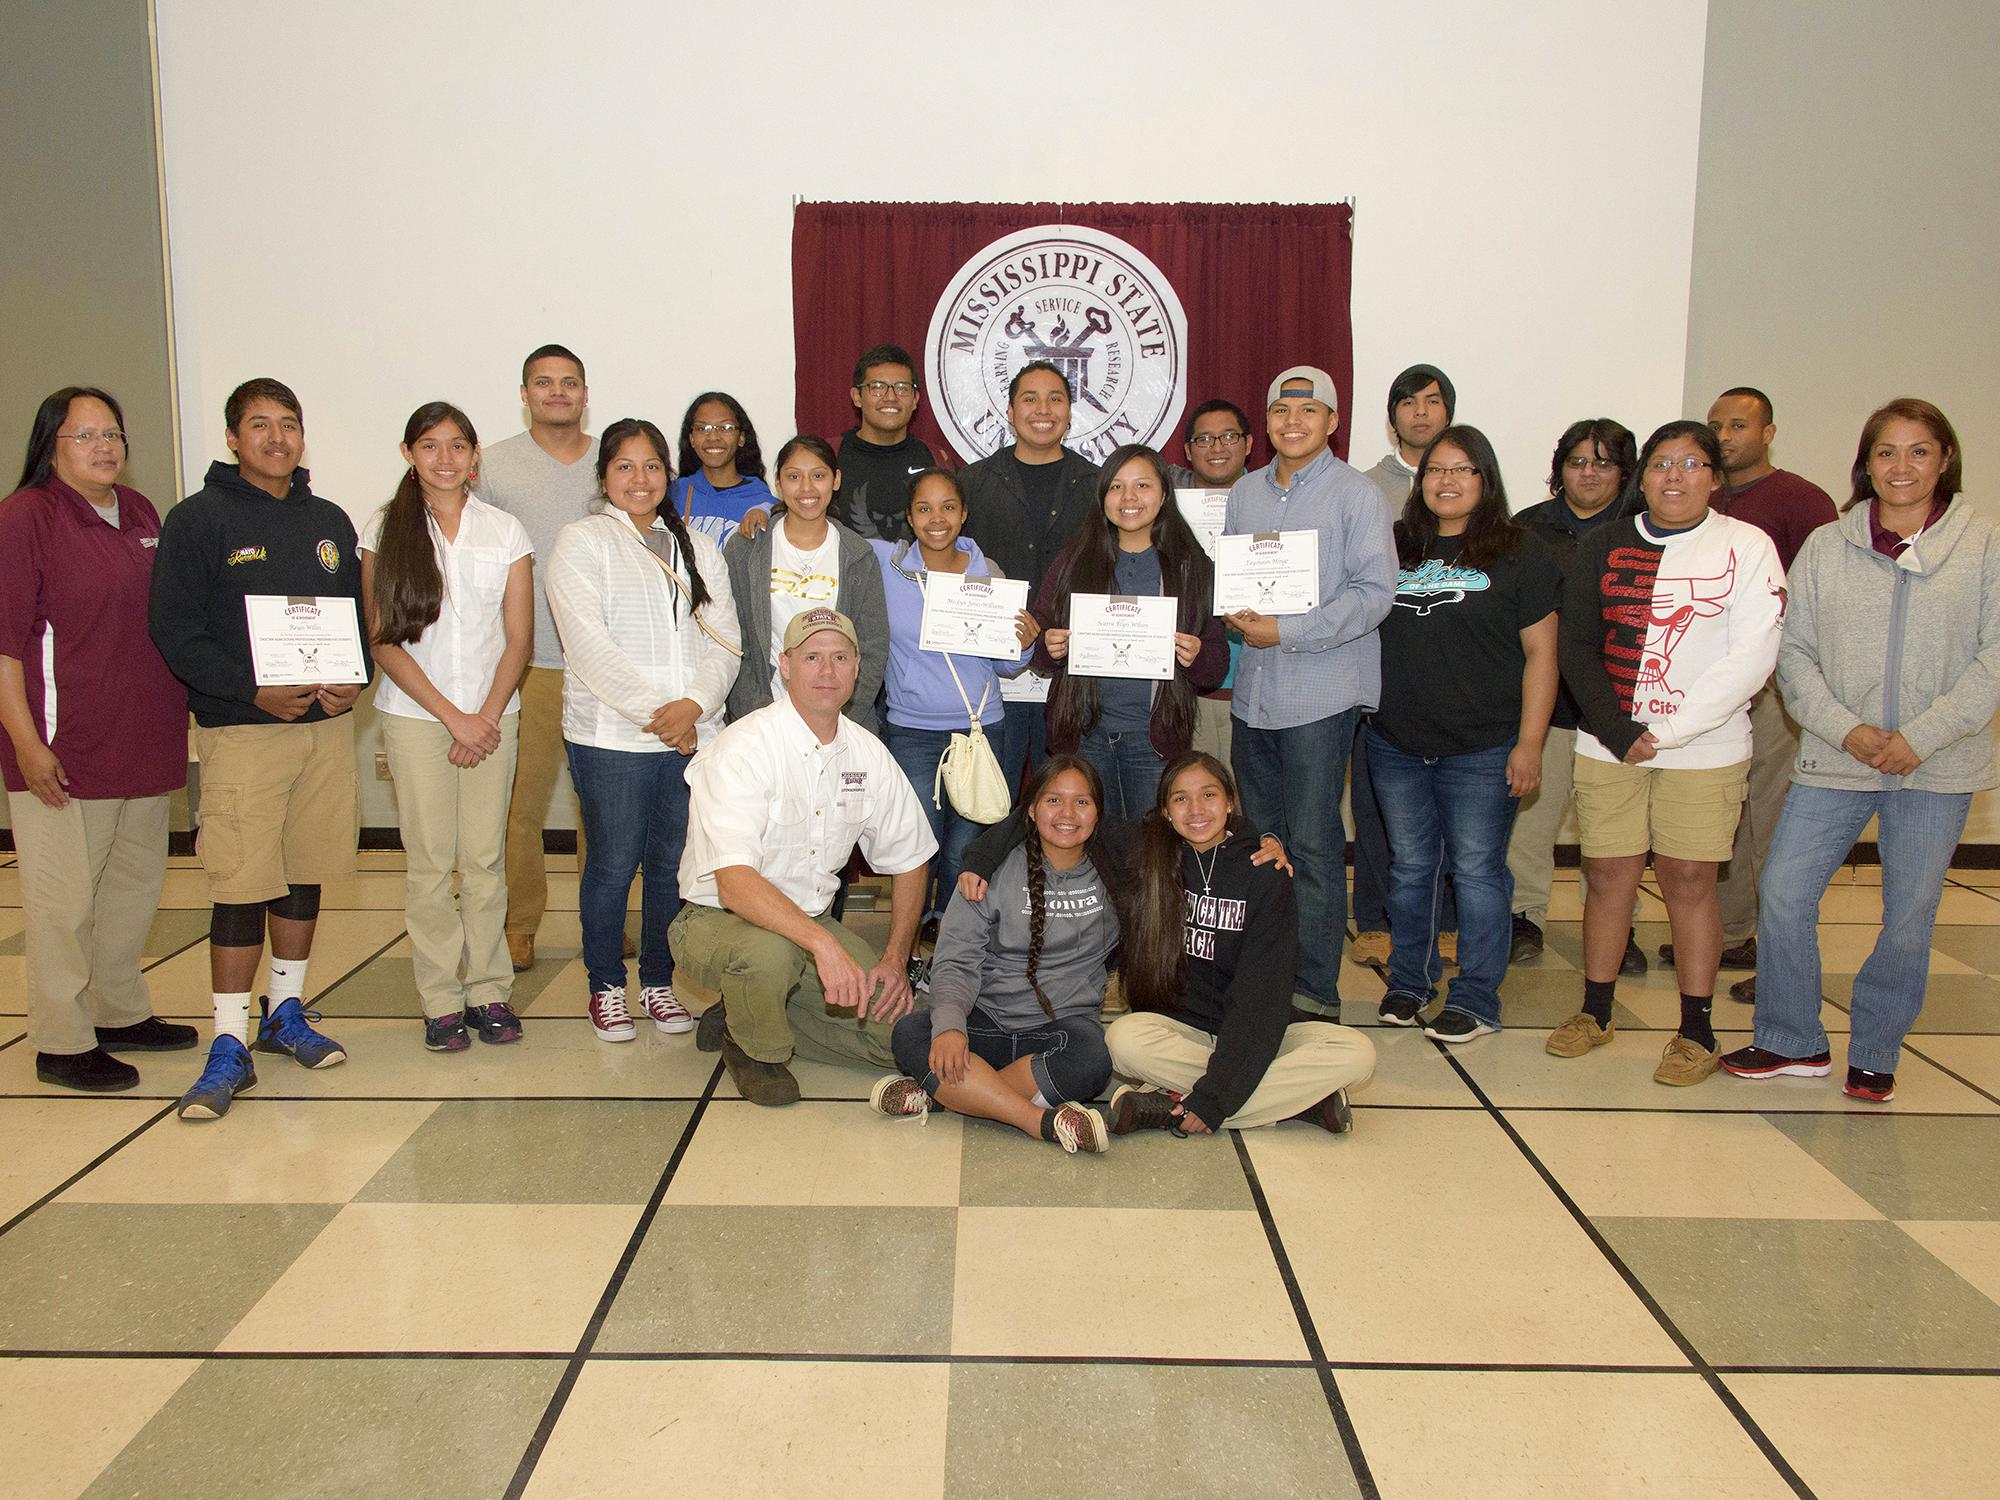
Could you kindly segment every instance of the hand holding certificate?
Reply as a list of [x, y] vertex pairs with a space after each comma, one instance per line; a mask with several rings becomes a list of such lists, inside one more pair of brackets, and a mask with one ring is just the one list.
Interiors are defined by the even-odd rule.
[[246, 595], [245, 602], [255, 682], [260, 687], [298, 685], [359, 684], [367, 682], [366, 660], [361, 641], [356, 601], [344, 596], [286, 596]]
[[1303, 530], [1277, 533], [1225, 534], [1219, 537], [1216, 561], [1214, 613], [1225, 615], [1246, 610], [1276, 616], [1305, 613], [1319, 605], [1318, 532]]
[[919, 649], [1011, 661], [1019, 659], [1023, 651], [1015, 617], [1027, 608], [1027, 581], [931, 571], [925, 575], [925, 602], [919, 637]]
[[1176, 663], [1175, 642], [1178, 600], [1169, 596], [1124, 596], [1078, 593], [1071, 596], [1066, 669], [1075, 675], [1162, 680], [1172, 679]]

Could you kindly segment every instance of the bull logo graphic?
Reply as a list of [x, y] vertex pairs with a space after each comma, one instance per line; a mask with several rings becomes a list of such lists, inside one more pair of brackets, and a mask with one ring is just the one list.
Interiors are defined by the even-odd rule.
[[1644, 695], [1653, 695], [1652, 711], [1671, 713], [1685, 695], [1667, 686], [1666, 679], [1674, 653], [1695, 618], [1721, 615], [1733, 588], [1736, 558], [1732, 549], [1724, 574], [1704, 578], [1658, 579], [1655, 583], [1634, 690], [1635, 709]]

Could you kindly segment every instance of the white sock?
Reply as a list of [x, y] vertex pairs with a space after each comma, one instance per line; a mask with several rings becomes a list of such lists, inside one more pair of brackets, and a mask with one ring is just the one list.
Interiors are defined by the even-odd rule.
[[287, 1000], [302, 1000], [308, 960], [303, 958], [295, 960], [280, 959], [274, 955], [269, 960], [268, 984], [267, 989], [273, 1012]]
[[1045, 1097], [1043, 1093], [1038, 1089], [1031, 1101], [1034, 1106], [1041, 1109], [1049, 1109], [1054, 1107]]
[[216, 1037], [231, 1036], [247, 1048], [249, 1044], [249, 1011], [252, 997], [246, 993], [212, 993], [214, 1012], [214, 1032]]

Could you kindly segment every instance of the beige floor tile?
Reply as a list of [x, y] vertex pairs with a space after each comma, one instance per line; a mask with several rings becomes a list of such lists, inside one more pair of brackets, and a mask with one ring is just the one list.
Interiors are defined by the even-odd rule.
[[209, 945], [204, 941], [147, 968], [145, 977], [155, 1014], [202, 1026], [201, 1045], [205, 1048], [210, 1037], [209, 1025], [213, 1017], [212, 986]]
[[[219, 1346], [224, 1350], [565, 1351], [575, 1348], [642, 1211], [639, 1205], [365, 1204], [346, 1206]], [[505, 1292], [489, 1292], [476, 1279], [483, 1269], [505, 1278]], [[328, 1297], [338, 1298], [338, 1316], [329, 1316]]]
[[[1879, 936], [1879, 924], [1857, 924], [1822, 926], [1819, 933], [1822, 972], [1826, 974], [1856, 974], [1873, 949]], [[1934, 948], [1931, 953], [1929, 972], [1933, 974], [1974, 974], [1978, 970]], [[1970, 901], [1984, 900], [1969, 893], [1959, 893]]]
[[672, 1493], [700, 1496], [783, 1495], [789, 1500], [843, 1500], [880, 1493], [920, 1500], [943, 1496], [950, 1371], [945, 1365], [914, 1365], [733, 1362], [631, 1363], [604, 1361], [591, 1363], [581, 1375], [525, 1494], [532, 1500], [661, 1493], [664, 1476], [672, 1475]]
[[[1680, 1364], [1676, 1348], [1491, 1117], [1482, 1113], [1412, 1112], [1381, 1116], [1328, 1171], [1328, 1139], [1296, 1133], [1252, 1132], [1245, 1137], [1295, 1273], [1330, 1358], [1352, 1360]], [[1463, 1296], [1439, 1297], [1433, 1287], [1434, 1271], [1465, 1278]]]
[[1757, 1115], [1548, 1112], [1522, 1112], [1509, 1117], [1536, 1154], [1583, 1211], [1589, 1215], [1811, 1219], [1877, 1219], [1882, 1215], [1782, 1132]]
[[769, 1109], [738, 1101], [713, 1101], [677, 1171], [666, 1201], [673, 1204], [955, 1206], [959, 1203], [963, 1121], [940, 1111], [927, 1119], [889, 1120], [854, 1102], [802, 1103], [788, 1109]]
[[0, 1359], [0, 1473], [6, 1474], [5, 1492], [15, 1500], [74, 1500], [199, 1367], [200, 1360], [107, 1359]]
[[2000, 1304], [2000, 1222], [1980, 1221], [1898, 1221], [1901, 1228], [1964, 1279]]
[[[1943, 1035], [1913, 1034], [1907, 1041], [1918, 1046], [1924, 1055], [1990, 1093], [2000, 1094], [2000, 1035]], [[1901, 1094], [1903, 1071], [1898, 1071], [1898, 1093]], [[1996, 986], [1996, 1001], [2000, 1001], [2000, 986]]]
[[[952, 1347], [956, 1354], [1143, 1356], [1191, 1358], [1302, 1358], [1305, 1345], [1256, 1213], [1202, 1210], [966, 1208], [959, 1211]], [[1218, 1295], [1217, 1266], [1229, 1266], [1227, 1294]], [[1107, 1263], [1119, 1266], [1115, 1276], [1078, 1273]], [[1076, 1169], [1089, 1171], [1091, 1163], [1079, 1157]]]
[[26, 959], [20, 955], [0, 955], [0, 1016], [23, 1017], [26, 1012]]
[[1361, 1371], [1340, 1373], [1339, 1383], [1381, 1493], [1389, 1497], [1533, 1497], [1537, 1500], [1601, 1500], [1621, 1496], [1726, 1497], [1730, 1500], [1782, 1500], [1793, 1493], [1715, 1395], [1697, 1377], [1656, 1374], [1561, 1374]]
[[399, 863], [395, 869], [360, 869], [349, 879], [324, 885], [322, 889], [322, 911], [349, 911], [370, 910], [401, 913], [405, 908], [407, 895], [406, 877]]
[[1726, 1382], [1819, 1500], [1872, 1500], [1886, 1493], [1915, 1497], [1968, 1497], [1992, 1493], [2000, 1464], [2000, 1379], [1938, 1376], [1731, 1376]]
[[191, 1128], [172, 1120], [163, 1121], [67, 1192], [62, 1201], [108, 1203], [347, 1203], [437, 1108], [434, 1102], [255, 1101], [248, 1095], [225, 1129]]
[[23, 932], [25, 924], [23, 913], [18, 907], [8, 908], [0, 906], [0, 940], [16, 937]]
[[[0, 1100], [0, 1223], [5, 1221], [50, 1191], [159, 1111], [159, 1101], [130, 1098], [79, 1099], [73, 1095], [65, 1098]], [[26, 1048], [24, 1043], [0, 1055], [3, 1061]]]
[[404, 932], [404, 915], [400, 903], [395, 909], [380, 911], [323, 911], [317, 924], [307, 976], [306, 995], [308, 1003], [393, 942]]
[[170, 867], [165, 878], [160, 906], [177, 909], [201, 909], [212, 905], [206, 876], [199, 866], [178, 868]]
[[1373, 1026], [1365, 1032], [1376, 1048], [1376, 1067], [1370, 1079], [1350, 1092], [1354, 1106], [1441, 1106], [1479, 1108], [1478, 1101], [1436, 1047], [1417, 1030]]

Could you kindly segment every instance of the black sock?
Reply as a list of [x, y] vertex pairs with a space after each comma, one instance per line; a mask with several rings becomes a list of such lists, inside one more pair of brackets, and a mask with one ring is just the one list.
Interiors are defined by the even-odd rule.
[[1716, 1049], [1716, 1040], [1711, 1021], [1712, 995], [1694, 996], [1683, 993], [1681, 997], [1681, 1019], [1678, 1033], [1709, 1051]]
[[1597, 981], [1585, 979], [1584, 1013], [1590, 1016], [1601, 1026], [1610, 1026], [1615, 987], [1615, 980]]
[[1043, 1112], [1040, 1123], [1040, 1136], [1045, 1142], [1056, 1143], [1057, 1139], [1054, 1126], [1055, 1116], [1055, 1111], [1051, 1109]]

